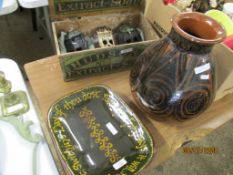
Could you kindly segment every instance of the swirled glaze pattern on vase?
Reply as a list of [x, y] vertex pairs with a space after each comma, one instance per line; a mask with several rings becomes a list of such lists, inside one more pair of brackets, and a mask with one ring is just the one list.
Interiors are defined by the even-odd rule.
[[173, 17], [172, 22], [172, 28], [168, 36], [158, 42], [155, 42], [140, 55], [130, 73], [130, 82], [132, 93], [137, 103], [148, 112], [153, 114], [153, 116], [163, 118], [167, 116], [174, 116], [179, 119], [188, 119], [197, 116], [206, 110], [212, 102], [215, 96], [215, 92], [216, 82], [214, 60], [211, 55], [211, 51], [215, 43], [220, 43], [225, 37], [225, 31], [217, 22], [201, 13], [193, 12], [191, 13], [181, 13]]

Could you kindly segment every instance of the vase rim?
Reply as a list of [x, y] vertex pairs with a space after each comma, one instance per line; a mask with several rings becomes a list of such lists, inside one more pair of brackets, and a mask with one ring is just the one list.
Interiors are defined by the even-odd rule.
[[[172, 19], [172, 26], [175, 31], [180, 35], [189, 41], [201, 44], [210, 44], [210, 45], [219, 43], [223, 41], [226, 37], [226, 33], [224, 29], [217, 21], [210, 17], [204, 14], [197, 12], [181, 12], [183, 13], [176, 14]], [[194, 30], [191, 33], [187, 32], [186, 29], [190, 30]], [[201, 36], [201, 37], [198, 36], [202, 35]]]

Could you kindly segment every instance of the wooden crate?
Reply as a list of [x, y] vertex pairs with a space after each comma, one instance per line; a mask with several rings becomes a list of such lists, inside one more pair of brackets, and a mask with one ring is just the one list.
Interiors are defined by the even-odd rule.
[[[233, 51], [226, 47], [226, 46], [222, 44], [218, 44], [214, 47], [213, 51], [213, 55], [215, 59], [216, 63], [217, 77], [217, 91], [215, 100], [218, 100], [222, 98], [226, 95], [232, 93], [233, 93]], [[165, 5], [162, 0], [155, 0], [148, 2], [150, 3], [146, 6], [145, 13], [147, 14], [149, 21], [151, 21], [155, 30], [159, 33], [161, 37], [166, 35], [170, 30], [172, 26], [171, 24], [171, 20], [172, 16], [180, 12], [180, 10], [179, 9], [172, 5]]]
[[[111, 72], [121, 71], [130, 68], [133, 64], [138, 56], [144, 51], [144, 49], [154, 41], [160, 39], [153, 29], [150, 23], [143, 12], [146, 1], [140, 0], [78, 0], [74, 2], [70, 1], [61, 1], [50, 0], [51, 16], [55, 19], [59, 20], [52, 23], [55, 44], [57, 55], [59, 56], [60, 62], [63, 72], [63, 76], [65, 81], [77, 79], [83, 76], [87, 76], [101, 73], [104, 74]], [[68, 53], [61, 53], [58, 42], [58, 38], [62, 30], [65, 31], [77, 30], [89, 36], [93, 35], [93, 34], [98, 27], [106, 26], [111, 28], [113, 30], [122, 24], [129, 24], [133, 26], [138, 27], [143, 30], [144, 33], [145, 41], [141, 42], [126, 44], [121, 44], [106, 48], [98, 48], [79, 51]], [[74, 66], [82, 60], [87, 63], [81, 66]], [[99, 60], [92, 62], [85, 60]]]

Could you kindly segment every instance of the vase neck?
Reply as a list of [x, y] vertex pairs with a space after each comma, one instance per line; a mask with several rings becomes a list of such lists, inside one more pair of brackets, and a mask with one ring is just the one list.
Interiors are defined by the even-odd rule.
[[179, 50], [187, 52], [193, 52], [202, 54], [209, 53], [210, 53], [213, 47], [213, 44], [204, 44], [193, 42], [185, 38], [179, 34], [173, 29], [172, 29], [168, 35], [168, 36], [176, 46]]

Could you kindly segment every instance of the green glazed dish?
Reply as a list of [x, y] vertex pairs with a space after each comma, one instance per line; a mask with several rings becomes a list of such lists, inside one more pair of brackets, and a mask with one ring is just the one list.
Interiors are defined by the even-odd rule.
[[210, 10], [205, 13], [206, 15], [211, 17], [221, 24], [224, 29], [226, 30], [227, 36], [233, 35], [233, 22], [230, 17], [225, 14], [224, 12], [217, 10]]
[[81, 175], [134, 175], [139, 173], [148, 163], [151, 159], [153, 154], [153, 144], [152, 139], [148, 132], [137, 117], [135, 113], [117, 96], [108, 88], [104, 86], [94, 86], [92, 87], [76, 91], [60, 99], [50, 108], [48, 120], [50, 131], [55, 145], [65, 168], [70, 174]]

